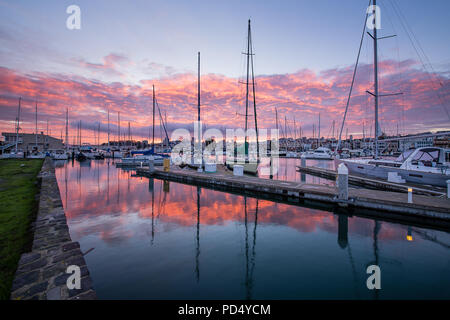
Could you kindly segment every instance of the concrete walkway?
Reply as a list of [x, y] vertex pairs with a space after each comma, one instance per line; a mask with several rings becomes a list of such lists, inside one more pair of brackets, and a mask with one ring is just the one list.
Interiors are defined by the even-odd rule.
[[[55, 175], [55, 170], [51, 159], [47, 157], [40, 172], [41, 183], [38, 215], [34, 225], [34, 238], [31, 252], [23, 254], [20, 259], [11, 290], [11, 299], [15, 300], [30, 299], [50, 300], [83, 299], [96, 299], [95, 293], [86, 263], [78, 242], [72, 242], [69, 231]], [[67, 279], [71, 274], [66, 273], [67, 267], [71, 265], [76, 265], [80, 267], [81, 275], [81, 288], [69, 290], [66, 284]]]

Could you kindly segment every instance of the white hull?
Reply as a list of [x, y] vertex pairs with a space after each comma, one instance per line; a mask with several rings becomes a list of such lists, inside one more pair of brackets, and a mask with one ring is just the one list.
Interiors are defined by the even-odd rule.
[[[128, 165], [133, 166], [138, 165], [139, 167], [142, 163], [142, 166], [148, 166], [150, 162], [149, 156], [135, 156], [137, 157], [132, 157], [122, 158], [122, 161], [118, 164], [123, 165]], [[153, 156], [154, 164], [156, 166], [162, 166], [164, 158], [162, 157]]]
[[118, 151], [113, 151], [111, 155], [111, 157], [116, 158], [122, 158], [123, 156], [122, 152]]
[[400, 168], [369, 164], [362, 161], [342, 160], [335, 160], [339, 163], [345, 163], [351, 173], [388, 180], [388, 172], [395, 172], [403, 179], [407, 182], [427, 185], [431, 185], [443, 187], [446, 187], [446, 181], [450, 179], [450, 172], [444, 173], [436, 173], [417, 170], [409, 170]]
[[315, 150], [306, 152], [302, 154], [302, 157], [306, 159], [326, 160], [332, 160], [333, 158], [333, 156], [328, 148], [320, 147], [316, 149]]
[[55, 160], [67, 160], [69, 158], [67, 154], [57, 154], [59, 155], [54, 155], [51, 157]]

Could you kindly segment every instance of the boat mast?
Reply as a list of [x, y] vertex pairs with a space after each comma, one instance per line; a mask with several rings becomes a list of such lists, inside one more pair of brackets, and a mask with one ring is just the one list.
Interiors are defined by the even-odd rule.
[[[377, 159], [378, 157], [378, 67], [377, 44], [377, 27], [376, 25], [373, 29], [374, 35], [373, 33], [374, 49], [374, 89], [375, 111], [375, 149], [374, 158]], [[375, 8], [374, 10], [374, 20], [377, 21], [376, 14], [377, 10]], [[376, 8], [376, 0], [373, 0], [373, 7]]]
[[276, 128], [278, 131], [278, 117], [277, 108], [275, 108], [276, 118]]
[[16, 120], [16, 137], [15, 152], [17, 155], [18, 143], [19, 135], [20, 117], [21, 99], [21, 97], [19, 97], [18, 115]]
[[247, 56], [247, 64], [246, 85], [246, 103], [245, 124], [245, 135], [244, 152], [246, 152], [247, 147], [247, 139], [248, 119], [248, 110], [249, 90], [249, 77], [250, 57], [250, 44], [251, 22], [249, 18], [248, 23], [247, 50], [246, 54]]
[[110, 125], [109, 110], [109, 106], [108, 108], [107, 116], [108, 120], [108, 150], [110, 147]]
[[127, 145], [131, 145], [129, 146], [133, 145], [131, 143], [131, 134], [130, 121], [128, 121], [128, 138]]
[[199, 149], [202, 161], [203, 164], [203, 154], [201, 136], [201, 131], [200, 133], [201, 127], [200, 123], [201, 119], [201, 115], [200, 111], [201, 105], [200, 84], [200, 52], [198, 52], [198, 82], [198, 90], [197, 94], [198, 102], [197, 100], [198, 112], [198, 120], [197, 118], [198, 124], [198, 143], [200, 148]]
[[66, 154], [68, 151], [68, 146], [69, 142], [68, 141], [69, 137], [68, 139], [68, 108], [66, 108], [66, 125], [65, 132], [66, 130], [65, 134], [66, 134], [65, 140], [66, 146], [65, 144]]
[[288, 143], [287, 136], [287, 119], [285, 114], [284, 128], [284, 132], [285, 144], [285, 149], [287, 153], [287, 147]]
[[37, 134], [38, 136], [37, 129], [38, 131], [37, 126], [37, 101], [35, 101], [35, 147], [37, 152], [38, 139]]
[[118, 145], [120, 149], [120, 111], [118, 111]]
[[155, 137], [155, 88], [153, 84], [152, 87], [152, 92], [153, 106], [153, 110], [152, 127], [152, 145], [153, 151], [154, 153]]
[[253, 48], [251, 34], [250, 19], [249, 21], [249, 38], [251, 62], [252, 78], [253, 99], [254, 109], [254, 118], [256, 135], [257, 151], [257, 160], [259, 163], [259, 138], [257, 120], [256, 102], [255, 85], [254, 67], [253, 58], [254, 53], [253, 52]]
[[[365, 143], [365, 121], [363, 121], [363, 143]], [[363, 145], [364, 147], [364, 144]]]
[[320, 138], [321, 140], [320, 133], [320, 126], [321, 128], [320, 121], [320, 113], [319, 111], [319, 116], [318, 131], [318, 147], [320, 147]]

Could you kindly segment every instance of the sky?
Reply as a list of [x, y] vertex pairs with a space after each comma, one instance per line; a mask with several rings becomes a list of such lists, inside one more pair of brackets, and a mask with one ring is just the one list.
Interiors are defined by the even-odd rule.
[[[192, 121], [196, 119], [196, 86], [197, 52], [201, 51], [202, 99], [202, 119], [208, 128], [235, 128], [244, 126], [245, 86], [240, 83], [245, 74], [245, 51], [248, 19], [251, 19], [256, 81], [256, 99], [259, 125], [263, 128], [275, 128], [275, 107], [282, 125], [285, 118], [291, 134], [311, 136], [321, 114], [321, 137], [332, 137], [333, 120], [337, 129], [342, 121], [365, 17], [368, 1], [357, 0], [283, 1], [215, 1], [185, 0], [125, 1], [80, 0], [62, 1], [0, 1], [0, 131], [12, 131], [17, 114], [18, 98], [22, 98], [21, 131], [34, 133], [34, 111], [36, 99], [38, 103], [38, 131], [45, 131], [48, 123], [52, 134], [59, 137], [64, 130], [65, 110], [69, 108], [70, 127], [68, 136], [75, 137], [78, 120], [82, 122], [84, 140], [93, 142], [94, 130], [100, 123], [101, 141], [106, 139], [108, 108], [110, 112], [111, 140], [117, 135], [117, 112], [121, 113], [122, 134], [127, 131], [129, 121], [134, 139], [148, 139], [151, 123], [151, 86], [155, 84], [157, 97], [162, 113], [167, 114], [169, 134], [175, 128], [192, 128]], [[402, 96], [380, 97], [381, 129], [387, 134], [450, 130], [450, 47], [448, 41], [450, 2], [435, 0], [430, 1], [380, 0], [381, 22], [380, 36], [398, 35], [379, 41], [379, 72], [381, 93], [403, 92]], [[356, 136], [373, 134], [373, 100], [365, 91], [373, 89], [373, 48], [371, 39], [365, 35], [344, 133]], [[81, 11], [81, 30], [69, 30], [66, 26], [66, 7], [77, 4]], [[160, 136], [159, 119], [156, 134]]]

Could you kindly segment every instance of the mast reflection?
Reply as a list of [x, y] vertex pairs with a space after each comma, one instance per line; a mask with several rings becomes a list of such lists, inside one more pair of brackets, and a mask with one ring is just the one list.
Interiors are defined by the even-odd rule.
[[196, 278], [197, 282], [199, 282], [200, 274], [199, 264], [200, 248], [200, 236], [199, 238], [200, 232], [200, 202], [201, 188], [197, 186], [197, 215], [196, 236], [196, 265], [195, 270]]
[[245, 286], [246, 288], [246, 299], [251, 301], [252, 297], [253, 281], [253, 276], [255, 267], [256, 247], [256, 236], [258, 213], [258, 205], [259, 207], [258, 199], [256, 199], [255, 218], [254, 217], [253, 237], [251, 253], [249, 256], [248, 218], [247, 201], [247, 197], [244, 197], [244, 218], [245, 232], [246, 264]]

